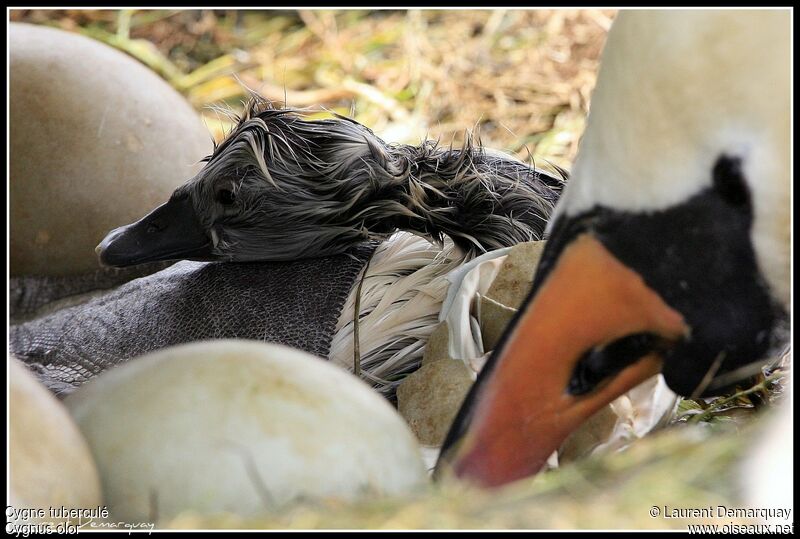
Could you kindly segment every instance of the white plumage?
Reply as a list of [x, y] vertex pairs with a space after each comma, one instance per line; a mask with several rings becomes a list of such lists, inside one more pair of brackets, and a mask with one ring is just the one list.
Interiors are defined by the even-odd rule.
[[[425, 344], [438, 323], [440, 310], [448, 289], [447, 275], [470, 258], [447, 238], [442, 246], [438, 246], [419, 236], [408, 232], [398, 232], [378, 247], [367, 269], [361, 293], [359, 320], [360, 361], [363, 377], [385, 392], [390, 392], [399, 382], [399, 375], [413, 371], [422, 359]], [[354, 364], [354, 317], [358, 286], [354, 286], [340, 314], [328, 359], [338, 365], [351, 370]]]

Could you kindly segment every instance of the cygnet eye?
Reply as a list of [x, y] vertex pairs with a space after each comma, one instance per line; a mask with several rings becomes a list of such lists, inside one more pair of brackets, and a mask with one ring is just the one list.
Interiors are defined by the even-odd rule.
[[232, 190], [226, 189], [220, 189], [216, 195], [217, 201], [224, 205], [232, 205], [235, 201], [235, 194]]

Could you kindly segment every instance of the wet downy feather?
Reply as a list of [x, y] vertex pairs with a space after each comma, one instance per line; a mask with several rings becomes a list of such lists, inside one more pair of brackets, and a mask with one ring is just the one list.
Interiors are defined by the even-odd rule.
[[341, 253], [365, 239], [385, 239], [398, 229], [417, 233], [439, 244], [446, 235], [469, 254], [477, 253], [541, 238], [566, 174], [558, 168], [553, 176], [498, 152], [487, 151], [469, 135], [461, 149], [443, 148], [430, 139], [417, 146], [384, 143], [365, 126], [342, 116], [319, 120], [308, 120], [299, 109], [274, 108], [270, 103], [254, 96], [229, 136], [206, 158], [207, 166], [194, 178], [178, 189], [173, 196], [190, 196], [199, 219], [213, 240], [215, 257], [235, 261], [292, 260]]

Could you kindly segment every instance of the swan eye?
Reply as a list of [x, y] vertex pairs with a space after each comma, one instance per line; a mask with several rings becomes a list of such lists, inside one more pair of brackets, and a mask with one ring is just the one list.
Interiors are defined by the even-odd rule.
[[750, 193], [744, 176], [742, 159], [738, 157], [725, 155], [721, 155], [717, 160], [712, 171], [712, 176], [713, 186], [717, 193], [731, 206], [749, 209], [750, 203]]
[[230, 205], [234, 203], [236, 198], [234, 192], [228, 189], [222, 189], [217, 192], [216, 197], [218, 202], [224, 205]]

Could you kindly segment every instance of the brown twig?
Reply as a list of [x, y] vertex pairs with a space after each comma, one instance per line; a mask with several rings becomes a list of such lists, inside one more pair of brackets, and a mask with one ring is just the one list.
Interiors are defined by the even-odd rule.
[[354, 309], [354, 329], [353, 333], [354, 343], [354, 363], [353, 372], [357, 377], [361, 377], [361, 365], [360, 342], [359, 328], [360, 326], [360, 316], [361, 294], [363, 285], [373, 256], [375, 251], [373, 251], [367, 260], [360, 280], [357, 288]]

